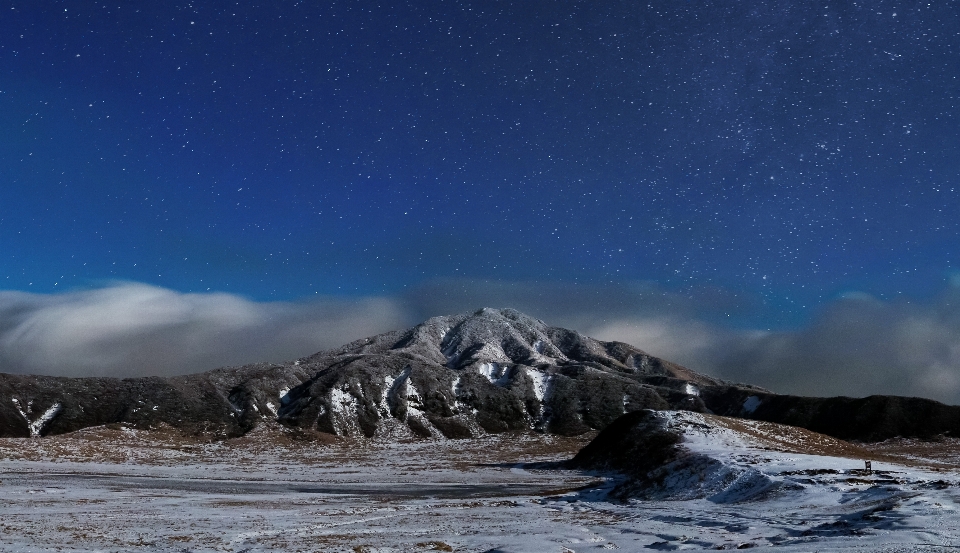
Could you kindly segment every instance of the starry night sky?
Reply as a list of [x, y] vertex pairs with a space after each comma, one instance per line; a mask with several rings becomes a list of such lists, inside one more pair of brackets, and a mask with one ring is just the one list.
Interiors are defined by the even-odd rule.
[[851, 291], [885, 302], [932, 302], [957, 285], [960, 188], [960, 2], [784, 2], [780, 1], [520, 2], [279, 2], [0, 2], [0, 289], [44, 295], [133, 281], [181, 293], [225, 292], [260, 302], [393, 297], [442, 282], [527, 283], [611, 291], [643, 282], [667, 295], [696, 299], [705, 290], [730, 298], [709, 315], [737, 327], [797, 329]]

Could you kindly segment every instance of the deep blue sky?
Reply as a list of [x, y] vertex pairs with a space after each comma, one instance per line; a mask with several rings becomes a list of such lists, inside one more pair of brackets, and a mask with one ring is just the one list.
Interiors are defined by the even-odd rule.
[[927, 298], [942, 289], [957, 267], [960, 196], [960, 3], [724, 1], [584, 2], [263, 2], [104, 2], [0, 1], [0, 289], [48, 293], [129, 279], [181, 291], [227, 291], [259, 300], [288, 300], [318, 295], [390, 295], [440, 279], [582, 283], [600, 287], [647, 280], [674, 292], [712, 288], [730, 291], [762, 306], [752, 324], [796, 324], [843, 292], [864, 291], [882, 298]]

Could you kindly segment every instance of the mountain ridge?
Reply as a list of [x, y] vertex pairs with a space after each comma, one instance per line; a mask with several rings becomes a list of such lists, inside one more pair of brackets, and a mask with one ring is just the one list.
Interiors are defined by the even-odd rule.
[[472, 313], [435, 317], [411, 328], [368, 337], [288, 363], [247, 365], [173, 377], [109, 378], [74, 378], [0, 374], [0, 436], [34, 436], [67, 432], [101, 424], [124, 423], [146, 428], [163, 423], [191, 432], [206, 432], [216, 436], [244, 435], [264, 419], [274, 419], [287, 426], [345, 436], [368, 437], [386, 433], [414, 437], [468, 437], [484, 433], [523, 429], [574, 435], [603, 426], [627, 411], [642, 408], [705, 408], [688, 386], [719, 385], [723, 382], [650, 355], [628, 344], [598, 341], [570, 330], [554, 327], [511, 309], [481, 309]]
[[292, 429], [362, 439], [468, 438], [494, 432], [537, 432], [571, 435], [602, 429], [626, 413], [644, 409], [693, 411], [790, 424], [845, 439], [878, 440], [896, 436], [960, 435], [960, 408], [920, 398], [809, 398], [776, 394], [752, 385], [727, 382], [656, 357], [630, 344], [600, 341], [567, 329], [556, 327], [512, 309], [483, 309], [471, 313], [434, 317], [416, 326], [364, 338], [284, 364], [260, 363], [173, 377], [109, 378], [77, 378], [0, 374], [0, 436], [24, 437], [60, 434], [92, 426], [121, 423], [144, 429], [168, 425], [185, 432], [219, 438], [242, 436], [265, 421], [274, 421]]

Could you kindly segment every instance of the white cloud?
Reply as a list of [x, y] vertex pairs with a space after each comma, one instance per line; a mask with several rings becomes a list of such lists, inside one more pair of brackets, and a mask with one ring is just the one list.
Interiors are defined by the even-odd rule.
[[258, 361], [279, 361], [310, 354], [351, 340], [410, 324], [395, 300], [369, 297], [355, 301], [332, 300], [298, 303], [257, 303], [231, 294], [186, 294], [136, 283], [122, 283], [102, 289], [49, 296], [0, 291], [0, 363], [4, 372], [82, 376], [168, 375], [195, 372], [220, 366]]
[[430, 316], [471, 311], [481, 307], [515, 307], [550, 324], [574, 329], [596, 338], [628, 342], [652, 354], [725, 379], [759, 385], [781, 393], [863, 396], [873, 394], [917, 395], [960, 404], [960, 288], [954, 287], [928, 303], [884, 302], [862, 294], [848, 294], [825, 307], [807, 326], [791, 331], [772, 332], [727, 328], [710, 322], [710, 314], [736, 308], [737, 297], [717, 290], [682, 296], [645, 284], [604, 287], [528, 282], [446, 281], [429, 284], [402, 296], [320, 300], [311, 302], [255, 302], [230, 294], [186, 294], [142, 284], [122, 283], [100, 289], [52, 296], [0, 291], [0, 372], [77, 376], [123, 376], [180, 374], [251, 362], [288, 360], [378, 333], [410, 326]]
[[711, 370], [728, 378], [755, 383], [785, 392], [810, 395], [842, 395], [859, 396], [882, 394], [929, 397], [953, 404], [960, 403], [960, 303], [954, 290], [928, 303], [884, 302], [864, 296], [847, 296], [830, 305], [806, 327], [792, 332], [779, 332], [757, 337], [737, 336], [732, 340], [718, 341], [717, 348], [711, 355]]

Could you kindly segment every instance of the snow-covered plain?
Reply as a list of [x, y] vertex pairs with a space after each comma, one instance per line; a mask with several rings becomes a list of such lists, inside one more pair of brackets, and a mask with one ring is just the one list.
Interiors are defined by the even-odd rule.
[[[267, 425], [241, 439], [208, 443], [167, 430], [140, 431], [122, 427], [96, 428], [54, 438], [0, 439], [0, 551], [160, 551], [183, 552], [234, 551], [406, 551], [543, 552], [702, 550], [771, 547], [787, 551], [954, 551], [960, 548], [960, 479], [956, 466], [959, 442], [889, 442], [875, 447], [839, 449], [828, 443], [819, 448], [788, 436], [758, 439], [770, 430], [757, 423], [721, 429], [708, 420], [684, 420], [685, 414], [670, 422], [702, 429], [686, 433], [684, 445], [737, 473], [775, 485], [756, 495], [736, 496], [737, 478], [720, 479], [699, 499], [610, 502], [605, 494], [617, 481], [615, 477], [560, 469], [549, 462], [569, 459], [589, 439], [516, 434], [459, 440], [352, 442], [291, 434]], [[690, 480], [675, 483], [665, 496], [680, 497], [692, 486]], [[862, 472], [864, 454], [873, 455], [873, 474]], [[802, 448], [825, 455], [801, 453]]]

